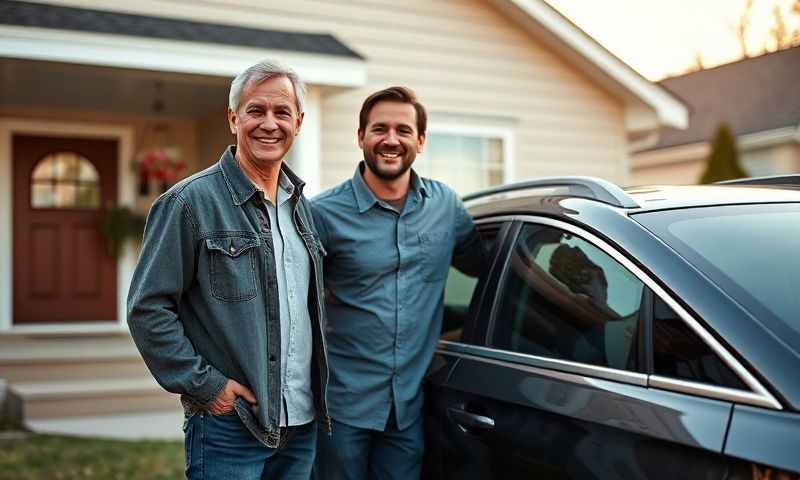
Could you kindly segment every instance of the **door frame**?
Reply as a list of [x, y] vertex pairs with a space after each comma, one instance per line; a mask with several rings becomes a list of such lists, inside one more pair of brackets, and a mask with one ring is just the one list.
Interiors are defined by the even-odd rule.
[[117, 260], [117, 321], [61, 323], [29, 325], [14, 325], [13, 318], [13, 222], [12, 136], [18, 134], [117, 140], [118, 183], [117, 204], [133, 208], [136, 199], [135, 192], [136, 179], [129, 162], [133, 158], [134, 138], [134, 128], [127, 126], [109, 126], [104, 124], [80, 122], [64, 122], [34, 119], [0, 118], [0, 333], [43, 334], [118, 333], [128, 331], [126, 319], [126, 297], [137, 258], [135, 249], [127, 246]]

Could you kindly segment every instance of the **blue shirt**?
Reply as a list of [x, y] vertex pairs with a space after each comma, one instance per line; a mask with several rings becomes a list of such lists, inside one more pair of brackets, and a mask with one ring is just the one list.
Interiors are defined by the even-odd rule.
[[294, 203], [293, 199], [294, 187], [286, 174], [280, 172], [277, 194], [277, 209], [265, 196], [265, 201], [272, 229], [273, 252], [275, 261], [278, 292], [281, 341], [281, 392], [282, 398], [279, 422], [279, 426], [293, 426], [305, 424], [314, 420], [314, 402], [311, 389], [311, 366], [312, 344], [311, 322], [308, 309], [308, 299], [310, 275], [310, 260], [303, 240], [297, 231], [293, 221]]
[[363, 161], [351, 179], [312, 199], [312, 211], [326, 252], [324, 267], [328, 319], [325, 331], [328, 342], [330, 373], [328, 396], [330, 416], [338, 421], [356, 427], [384, 431], [393, 405], [399, 429], [405, 429], [421, 414], [422, 398], [421, 382], [432, 358], [441, 329], [443, 306], [443, 290], [454, 251], [481, 246], [473, 222], [456, 193], [442, 183], [418, 177], [412, 169], [410, 190], [401, 213], [373, 194], [362, 178]]

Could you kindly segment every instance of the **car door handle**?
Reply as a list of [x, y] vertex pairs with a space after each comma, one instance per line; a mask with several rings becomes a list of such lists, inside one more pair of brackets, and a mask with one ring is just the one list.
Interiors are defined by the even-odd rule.
[[496, 424], [492, 418], [481, 415], [471, 413], [459, 408], [450, 407], [448, 410], [449, 417], [464, 430], [493, 430]]

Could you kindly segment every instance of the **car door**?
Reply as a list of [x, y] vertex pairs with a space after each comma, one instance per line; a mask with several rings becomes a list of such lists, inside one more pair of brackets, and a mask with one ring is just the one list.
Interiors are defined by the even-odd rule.
[[[721, 454], [734, 401], [704, 383], [679, 376], [695, 365], [665, 356], [653, 359], [653, 338], [657, 338], [668, 349], [691, 345], [685, 356], [701, 363], [717, 356], [701, 341], [675, 340], [670, 347], [663, 325], [652, 322], [658, 304], [664, 317], [672, 321], [684, 319], [667, 313], [676, 303], [657, 302], [653, 287], [664, 294], [643, 272], [607, 243], [576, 226], [547, 218], [523, 217], [511, 236], [491, 299], [484, 299], [477, 325], [481, 326], [470, 340], [440, 344], [439, 357], [456, 359], [446, 381], [438, 387], [435, 403], [442, 422], [436, 439], [442, 478], [542, 478], [546, 479], [727, 478], [731, 465]], [[674, 371], [663, 368], [654, 385], [649, 384], [655, 363], [668, 366], [672, 360]], [[725, 376], [737, 377], [723, 365], [713, 364]], [[674, 327], [673, 332], [694, 334]]]
[[[507, 237], [511, 221], [486, 219], [476, 222], [487, 256], [487, 260], [484, 270], [477, 276], [469, 276], [452, 267], [448, 275], [444, 293], [444, 314], [440, 344], [447, 344], [455, 342], [473, 342], [477, 328], [475, 320], [489, 291], [496, 286], [497, 259], [501, 257], [503, 240]], [[426, 452], [423, 471], [423, 478], [435, 479], [444, 477], [444, 472], [450, 470], [444, 454], [451, 449], [445, 446], [448, 437], [442, 429], [448, 426], [445, 420], [450, 399], [451, 392], [443, 388], [458, 359], [450, 355], [442, 355], [436, 352], [425, 379], [425, 437]]]

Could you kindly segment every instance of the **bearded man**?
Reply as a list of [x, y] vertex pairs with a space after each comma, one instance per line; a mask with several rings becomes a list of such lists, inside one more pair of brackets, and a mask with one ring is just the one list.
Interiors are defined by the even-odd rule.
[[453, 256], [473, 261], [472, 269], [459, 263], [459, 268], [472, 271], [479, 267], [484, 254], [474, 224], [456, 193], [442, 183], [418, 176], [411, 167], [426, 142], [426, 111], [409, 88], [393, 87], [373, 93], [364, 102], [359, 116], [358, 143], [364, 154], [352, 178], [313, 199], [312, 208], [320, 237], [327, 252], [324, 264], [325, 295], [328, 318], [326, 333], [331, 369], [328, 397], [333, 436], [320, 435], [315, 473], [323, 479], [419, 479], [423, 454], [422, 381], [431, 359], [441, 330], [444, 286]]

